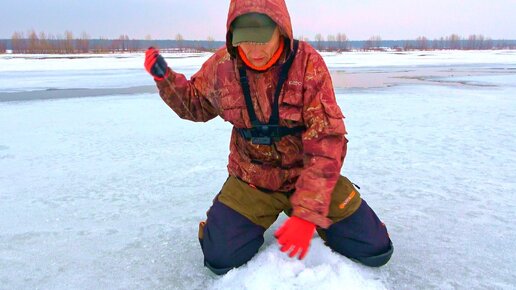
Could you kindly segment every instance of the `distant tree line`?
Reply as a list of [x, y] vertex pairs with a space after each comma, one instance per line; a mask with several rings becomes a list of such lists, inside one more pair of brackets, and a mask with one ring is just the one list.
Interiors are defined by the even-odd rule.
[[452, 35], [438, 39], [430, 40], [423, 36], [418, 37], [415, 41], [411, 42], [408, 41], [404, 43], [403, 50], [441, 50], [445, 49], [460, 50], [478, 50], [501, 49], [505, 48], [512, 49], [516, 48], [515, 44], [502, 41], [498, 41], [495, 43], [491, 38], [480, 35], [471, 35], [467, 38], [463, 38], [456, 34], [452, 34]]
[[[186, 41], [181, 34], [177, 34], [174, 41], [153, 41], [150, 35], [147, 35], [144, 40], [136, 39], [130, 39], [128, 35], [124, 34], [114, 39], [101, 38], [93, 39], [87, 33], [83, 32], [79, 37], [75, 37], [71, 31], [66, 31], [61, 35], [46, 34], [45, 32], [41, 32], [37, 33], [34, 29], [26, 33], [20, 32], [14, 32], [10, 40], [0, 40], [0, 53], [5, 53], [9, 49], [16, 54], [68, 54], [91, 53], [107, 53], [134, 52], [146, 50], [150, 46], [157, 46], [166, 49], [171, 49], [188, 52], [195, 51], [207, 51], [216, 49], [218, 47], [212, 37], [208, 37], [206, 41]], [[158, 45], [164, 43], [168, 44], [165, 46]]]
[[[13, 33], [11, 39], [0, 40], [0, 53], [6, 53], [7, 49], [17, 54], [66, 54], [89, 53], [114, 53], [143, 51], [150, 46], [156, 46], [163, 50], [189, 52], [212, 51], [226, 44], [222, 41], [216, 41], [210, 36], [205, 40], [185, 40], [183, 36], [178, 33], [173, 40], [153, 40], [149, 34], [143, 39], [131, 39], [128, 35], [124, 34], [115, 39], [99, 38], [93, 39], [84, 31], [78, 38], [70, 31], [66, 31], [61, 35], [55, 35], [31, 30], [26, 33], [18, 32]], [[475, 34], [464, 38], [456, 34], [431, 40], [422, 35], [414, 40], [384, 40], [379, 36], [373, 36], [364, 41], [352, 41], [343, 33], [328, 35], [326, 38], [319, 32], [314, 37], [313, 41], [303, 36], [299, 36], [298, 39], [310, 42], [319, 51], [344, 51], [359, 50], [370, 51], [392, 49], [401, 51], [418, 50], [478, 50], [501, 49], [516, 49], [516, 40], [492, 40], [491, 38]]]
[[516, 49], [516, 40], [494, 40], [488, 37], [481, 35], [474, 34], [465, 38], [456, 34], [431, 40], [424, 36], [417, 37], [415, 40], [384, 40], [379, 36], [371, 36], [368, 40], [362, 41], [349, 41], [345, 34], [338, 34], [337, 37], [333, 35], [327, 35], [326, 41], [321, 34], [316, 34], [314, 41], [310, 41], [318, 50], [327, 51], [363, 50], [365, 51], [378, 50], [393, 49], [401, 51], [420, 50], [479, 50], [502, 49]]

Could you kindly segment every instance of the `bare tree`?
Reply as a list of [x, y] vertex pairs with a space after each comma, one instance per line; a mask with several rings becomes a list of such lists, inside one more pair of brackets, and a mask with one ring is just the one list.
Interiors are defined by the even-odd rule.
[[42, 54], [43, 53], [52, 53], [51, 49], [51, 45], [49, 41], [48, 37], [45, 32], [41, 31], [39, 34], [39, 46]]
[[345, 33], [338, 33], [336, 37], [336, 40], [338, 44], [338, 48], [340, 51], [345, 50], [350, 50], [349, 40]]
[[310, 40], [309, 38], [302, 35], [300, 35], [296, 38], [300, 41], [309, 42]]
[[28, 32], [28, 53], [40, 53], [39, 46], [39, 39], [37, 34], [34, 29], [33, 29]]
[[479, 50], [484, 49], [485, 43], [485, 37], [483, 35], [479, 34], [478, 36], [477, 34], [477, 38], [476, 49], [478, 49]]
[[405, 42], [404, 40], [403, 49], [405, 51], [409, 51], [414, 49], [414, 45], [413, 45], [412, 41], [406, 40]]
[[176, 33], [175, 40], [177, 45], [180, 50], [183, 51], [184, 47], [184, 40], [183, 36], [179, 33], [177, 35]]
[[438, 41], [438, 49], [442, 49], [440, 50], [446, 49], [446, 41], [445, 37], [440, 37], [440, 39]]
[[71, 54], [69, 53], [74, 53], [75, 49], [74, 44], [74, 37], [72, 32], [67, 30], [64, 34], [64, 47], [65, 53]]
[[95, 53], [106, 53], [110, 51], [110, 47], [112, 50], [112, 44], [109, 44], [108, 40], [103, 37], [99, 37], [99, 39], [93, 46], [92, 51]]
[[7, 46], [6, 45], [5, 41], [1, 41], [0, 44], [0, 54], [5, 54], [7, 50], [6, 49]]
[[486, 49], [486, 43], [485, 45], [486, 40], [484, 36], [480, 34], [478, 35], [470, 35], [467, 40], [465, 49], [472, 50], [477, 50]]
[[323, 34], [317, 33], [314, 38], [316, 43], [316, 47], [318, 51], [322, 50], [322, 43], [324, 40], [323, 36], [321, 35]]
[[381, 46], [382, 40], [380, 36], [371, 36], [364, 44], [363, 49], [366, 50], [379, 50]]
[[416, 48], [420, 50], [427, 50], [429, 49], [429, 45], [428, 40], [425, 36], [421, 36], [416, 39]]
[[333, 51], [337, 49], [336, 38], [336, 36], [331, 34], [327, 36], [327, 49], [331, 51]]
[[77, 50], [81, 53], [88, 53], [90, 50], [90, 37], [86, 32], [82, 32], [81, 36], [77, 41]]
[[14, 32], [11, 38], [12, 48], [13, 53], [25, 53], [27, 52], [26, 49], [27, 44], [26, 43], [23, 32]]
[[114, 42], [113, 46], [114, 50], [118, 50], [123, 52], [128, 50], [129, 42], [129, 36], [125, 34], [121, 34], [118, 39], [115, 41]]
[[209, 50], [214, 50], [216, 48], [214, 44], [215, 40], [212, 36], [208, 36], [207, 39], [207, 45], [206, 49]]
[[447, 43], [446, 47], [450, 49], [456, 50], [461, 49], [461, 38], [460, 36], [456, 34], [453, 34], [448, 37], [447, 38]]
[[109, 50], [113, 53], [122, 51], [125, 49], [124, 38], [125, 40], [125, 35], [121, 35], [116, 39], [112, 39], [114, 40], [110, 41], [110, 45]]
[[465, 48], [467, 50], [472, 50], [476, 49], [476, 41], [477, 43], [476, 35], [470, 35], [468, 38]]

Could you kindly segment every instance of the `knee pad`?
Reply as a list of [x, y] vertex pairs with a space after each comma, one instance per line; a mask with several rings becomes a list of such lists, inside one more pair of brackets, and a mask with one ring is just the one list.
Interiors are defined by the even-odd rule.
[[228, 272], [234, 268], [234, 267], [221, 268], [217, 268], [210, 265], [208, 261], [207, 262], [205, 258], [204, 262], [204, 266], [206, 267], [214, 273], [214, 274], [219, 275], [224, 275]]
[[393, 253], [394, 248], [393, 247], [392, 243], [391, 241], [390, 246], [388, 251], [382, 254], [374, 256], [368, 257], [363, 257], [351, 259], [370, 267], [380, 267], [386, 264], [390, 259]]

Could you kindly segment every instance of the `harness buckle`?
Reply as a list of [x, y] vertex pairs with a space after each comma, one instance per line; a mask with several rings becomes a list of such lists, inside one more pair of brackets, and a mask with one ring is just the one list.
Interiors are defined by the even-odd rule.
[[269, 146], [273, 144], [272, 139], [272, 138], [267, 136], [263, 136], [261, 137], [252, 137], [251, 140], [252, 144], [257, 145], [269, 145]]
[[259, 126], [254, 126], [251, 130], [251, 136], [252, 134], [251, 142], [256, 145], [272, 145], [273, 143], [274, 137], [278, 134], [275, 134], [275, 130], [273, 130], [274, 125], [257, 125]]

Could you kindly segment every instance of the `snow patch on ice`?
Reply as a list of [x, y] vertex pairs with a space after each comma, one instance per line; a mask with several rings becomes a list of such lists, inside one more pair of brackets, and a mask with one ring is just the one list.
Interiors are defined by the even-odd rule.
[[310, 251], [304, 260], [291, 259], [285, 254], [281, 252], [276, 244], [270, 245], [260, 251], [258, 255], [244, 266], [232, 270], [213, 284], [212, 289], [244, 289], [253, 290], [276, 289], [365, 289], [387, 289], [379, 280], [379, 270], [369, 269], [359, 265], [340, 255], [331, 251], [320, 238], [315, 238], [312, 242]]

